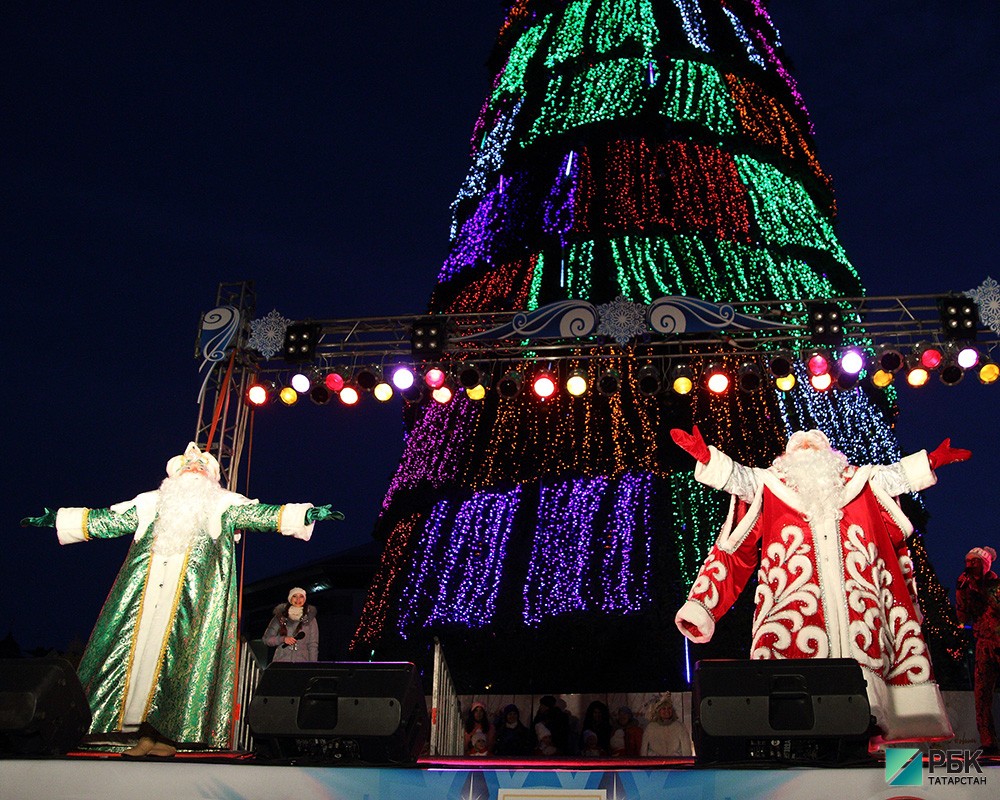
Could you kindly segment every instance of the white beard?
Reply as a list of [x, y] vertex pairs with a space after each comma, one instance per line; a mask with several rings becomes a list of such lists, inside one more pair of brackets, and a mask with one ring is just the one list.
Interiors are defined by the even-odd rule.
[[168, 477], [161, 483], [157, 509], [157, 515], [153, 528], [154, 540], [152, 549], [155, 554], [165, 556], [174, 555], [186, 552], [188, 548], [198, 537], [207, 535], [210, 515], [218, 511], [218, 499], [223, 490], [217, 483], [199, 473], [187, 472], [174, 477]]
[[845, 455], [828, 447], [824, 450], [797, 449], [774, 459], [773, 468], [786, 484], [800, 496], [808, 521], [827, 518], [841, 519], [845, 481], [844, 476], [849, 464]]

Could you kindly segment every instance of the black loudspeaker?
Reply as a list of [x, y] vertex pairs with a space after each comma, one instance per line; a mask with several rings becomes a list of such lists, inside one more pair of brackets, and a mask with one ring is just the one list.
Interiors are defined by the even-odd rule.
[[79, 744], [91, 723], [91, 711], [76, 672], [68, 662], [60, 658], [37, 659], [0, 659], [0, 756], [56, 755], [63, 754]]
[[873, 723], [862, 668], [852, 659], [790, 659], [786, 660], [702, 660], [696, 665], [692, 696], [692, 734], [698, 763], [753, 762], [760, 761], [842, 763], [866, 760]]
[[419, 674], [412, 663], [335, 662], [287, 663], [276, 662], [268, 666], [263, 672], [249, 707], [247, 721], [254, 738], [255, 752], [259, 758], [302, 759], [330, 763], [398, 764], [415, 762], [428, 740], [429, 724], [426, 702]]

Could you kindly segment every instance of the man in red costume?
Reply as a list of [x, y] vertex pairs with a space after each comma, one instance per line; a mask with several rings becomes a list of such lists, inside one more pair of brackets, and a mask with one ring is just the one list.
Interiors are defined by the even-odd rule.
[[864, 671], [872, 713], [884, 741], [939, 740], [953, 736], [923, 637], [906, 537], [914, 530], [894, 498], [935, 485], [935, 468], [971, 457], [970, 451], [952, 448], [948, 439], [929, 455], [923, 450], [889, 466], [851, 466], [820, 430], [795, 432], [783, 453], [766, 469], [744, 467], [704, 442], [696, 426], [690, 434], [674, 428], [673, 440], [696, 459], [695, 479], [734, 495], [726, 521], [674, 621], [684, 636], [697, 644], [711, 640], [717, 620], [731, 607], [756, 566], [758, 578], [752, 632], [751, 659], [854, 658]]

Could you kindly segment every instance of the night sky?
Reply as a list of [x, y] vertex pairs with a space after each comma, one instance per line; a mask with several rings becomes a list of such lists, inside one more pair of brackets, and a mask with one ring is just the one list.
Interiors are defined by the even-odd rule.
[[[59, 547], [52, 529], [19, 528], [18, 519], [59, 505], [104, 507], [158, 486], [167, 460], [195, 437], [200, 380], [195, 352], [200, 314], [214, 307], [218, 284], [253, 280], [259, 317], [274, 309], [289, 319], [332, 319], [422, 312], [446, 250], [451, 202], [468, 167], [468, 138], [491, 78], [484, 67], [504, 12], [496, 1], [441, 0], [431, 3], [239, 3], [216, 9], [114, 12], [87, 4], [7, 3], [0, 15], [5, 127], [2, 167], [6, 334], [5, 454], [0, 638], [10, 630], [23, 648], [61, 647], [88, 634], [127, 549], [128, 539]], [[872, 297], [967, 291], [1000, 274], [996, 256], [1000, 101], [994, 58], [1000, 50], [1000, 6], [993, 0], [893, 2], [775, 0], [769, 5], [814, 122], [819, 159], [836, 184], [839, 235]], [[379, 407], [370, 399], [360, 407], [276, 407], [256, 414], [248, 494], [267, 502], [331, 503], [347, 515], [345, 522], [319, 524], [310, 543], [250, 534], [245, 575], [250, 582], [366, 542], [402, 445], [400, 400]], [[947, 467], [924, 497], [931, 516], [927, 546], [945, 585], [952, 585], [970, 546], [1000, 543], [996, 511], [1000, 455], [1000, 390], [968, 377], [956, 387], [901, 388], [898, 434], [905, 451], [935, 447], [945, 436], [975, 452], [972, 462]]]

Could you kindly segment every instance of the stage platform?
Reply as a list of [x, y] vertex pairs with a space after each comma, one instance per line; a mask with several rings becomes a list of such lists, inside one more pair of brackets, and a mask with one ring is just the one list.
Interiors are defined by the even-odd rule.
[[1000, 796], [1000, 759], [981, 759], [981, 771], [939, 765], [932, 769], [926, 757], [919, 775], [911, 770], [904, 785], [891, 785], [882, 759], [863, 766], [816, 767], [761, 765], [750, 768], [712, 768], [697, 766], [692, 759], [513, 761], [474, 759], [419, 760], [415, 765], [386, 767], [340, 765], [262, 764], [251, 756], [185, 755], [166, 761], [122, 758], [116, 754], [79, 754], [62, 757], [0, 759], [0, 796], [5, 800], [209, 800], [663, 800], [754, 800], [758, 798], [856, 800], [914, 798], [987, 800]]

